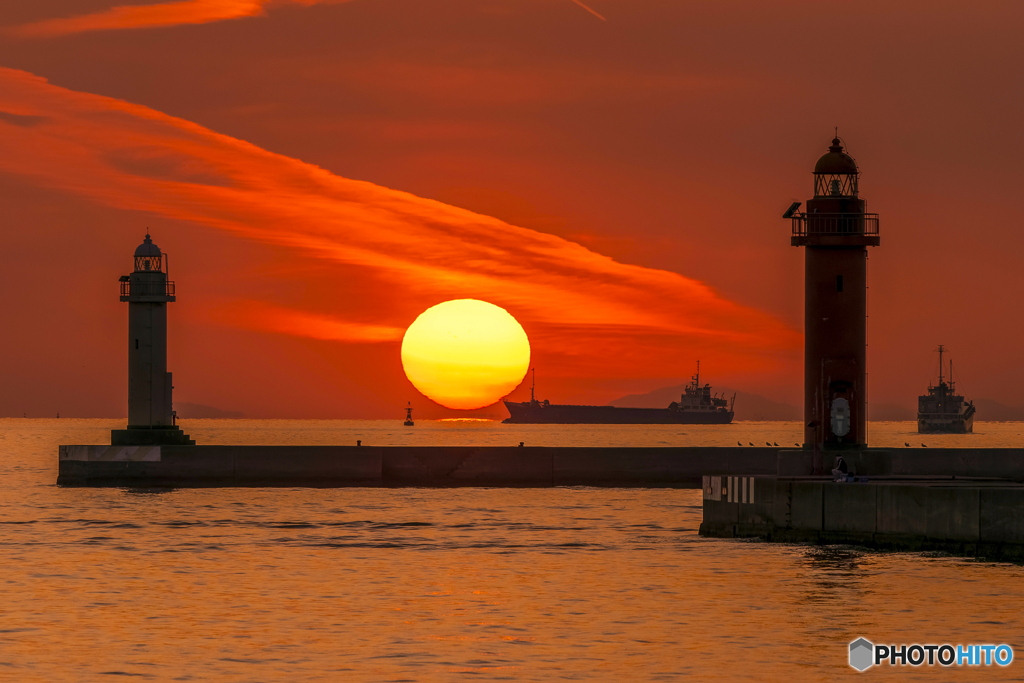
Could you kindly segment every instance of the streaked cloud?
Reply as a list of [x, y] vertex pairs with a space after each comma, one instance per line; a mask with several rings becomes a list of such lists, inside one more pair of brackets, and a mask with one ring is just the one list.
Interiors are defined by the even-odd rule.
[[[52, 18], [14, 27], [9, 33], [26, 37], [55, 37], [93, 31], [151, 28], [201, 24], [264, 15], [268, 6], [276, 5], [297, 4], [308, 6], [316, 4], [339, 4], [352, 0], [179, 0], [174, 2], [138, 5], [119, 5], [103, 11], [69, 17]], [[605, 17], [580, 0], [569, 0], [602, 21], [608, 21]]]
[[399, 327], [370, 324], [348, 320], [336, 316], [286, 308], [258, 301], [237, 300], [218, 307], [204, 307], [204, 312], [209, 320], [221, 323], [229, 323], [242, 328], [273, 332], [322, 340], [347, 342], [370, 343], [400, 341], [406, 329]]
[[[104, 11], [71, 17], [50, 19], [19, 26], [13, 30], [14, 34], [30, 37], [60, 36], [91, 31], [163, 27], [188, 24], [201, 24], [225, 20], [262, 15], [268, 5], [292, 2], [304, 5], [318, 4], [319, 0], [237, 0], [179, 0], [181, 1], [144, 5], [128, 5], [116, 6]], [[328, 0], [334, 2], [345, 0]]]
[[571, 1], [578, 5], [591, 14], [603, 21], [608, 21], [605, 17], [597, 12], [587, 5], [580, 0], [573, 0]]
[[[677, 273], [624, 264], [563, 238], [511, 225], [495, 218], [370, 183], [347, 178], [139, 105], [61, 88], [27, 72], [0, 68], [0, 111], [34, 124], [21, 127], [0, 116], [0, 168], [44, 186], [71, 192], [105, 205], [195, 223], [282, 248], [298, 257], [346, 269], [363, 309], [356, 314], [354, 302], [341, 299], [312, 310], [284, 301], [222, 323], [314, 338], [357, 342], [395, 339], [421, 310], [447, 299], [475, 298], [501, 305], [522, 322], [537, 349], [560, 357], [566, 371], [615, 376], [670, 376], [687, 372], [697, 357], [737, 372], [776, 372], [795, 363], [801, 336], [772, 316], [724, 299], [705, 284]], [[372, 321], [364, 318], [367, 304], [374, 310]]]

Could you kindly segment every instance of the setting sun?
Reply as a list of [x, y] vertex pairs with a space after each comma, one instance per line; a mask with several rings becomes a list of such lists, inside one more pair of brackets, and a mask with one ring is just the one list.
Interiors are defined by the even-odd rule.
[[442, 303], [425, 310], [407, 329], [402, 343], [401, 356], [406, 376], [420, 392], [440, 404], [453, 409], [473, 409], [493, 404], [514, 389], [522, 380], [529, 366], [530, 346], [525, 331], [515, 318], [502, 308], [486, 302], [472, 299], [459, 299]]

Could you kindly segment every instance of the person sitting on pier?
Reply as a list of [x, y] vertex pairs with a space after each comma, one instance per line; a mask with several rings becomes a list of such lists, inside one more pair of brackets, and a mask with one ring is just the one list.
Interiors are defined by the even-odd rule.
[[847, 479], [849, 472], [848, 466], [843, 457], [841, 456], [836, 456], [835, 467], [831, 470], [836, 482], [848, 480]]

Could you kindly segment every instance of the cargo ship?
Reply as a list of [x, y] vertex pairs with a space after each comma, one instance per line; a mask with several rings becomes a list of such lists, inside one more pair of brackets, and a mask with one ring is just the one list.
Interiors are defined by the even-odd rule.
[[939, 344], [939, 381], [937, 385], [929, 385], [927, 395], [919, 396], [918, 425], [918, 433], [972, 433], [975, 414], [974, 402], [966, 401], [962, 395], [955, 395], [952, 361], [950, 359], [948, 383], [944, 380], [942, 357], [945, 349]]
[[700, 387], [698, 361], [697, 372], [686, 387], [678, 402], [673, 402], [666, 408], [627, 408], [612, 406], [566, 405], [551, 404], [548, 400], [539, 401], [534, 398], [535, 375], [529, 402], [503, 401], [511, 416], [502, 422], [513, 424], [728, 424], [732, 422], [734, 414], [735, 393], [731, 400], [713, 394], [709, 384]]

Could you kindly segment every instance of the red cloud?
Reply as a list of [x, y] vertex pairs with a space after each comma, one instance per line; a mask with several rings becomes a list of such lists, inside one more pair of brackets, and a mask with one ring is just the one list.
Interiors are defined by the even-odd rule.
[[[128, 5], [116, 6], [104, 11], [71, 17], [49, 19], [15, 27], [11, 33], [26, 37], [53, 37], [100, 30], [134, 29], [208, 23], [225, 20], [264, 15], [264, 8], [269, 5], [294, 3], [308, 6], [325, 3], [333, 4], [347, 2], [352, 0], [179, 0], [172, 2], [144, 5]], [[570, 0], [603, 21], [607, 19], [580, 0]]]
[[[200, 24], [264, 14], [264, 6], [271, 4], [274, 0], [179, 0], [181, 1], [146, 5], [133, 5], [117, 6], [105, 11], [73, 17], [50, 19], [14, 28], [14, 34], [30, 37], [41, 36], [56, 36], [100, 30], [147, 28], [188, 24]], [[290, 0], [305, 5], [317, 4], [319, 0]], [[345, 0], [329, 0], [335, 2]]]
[[201, 224], [350, 269], [354, 291], [373, 303], [375, 319], [369, 320], [344, 299], [331, 304], [331, 310], [297, 312], [276, 307], [224, 320], [227, 324], [319, 338], [369, 342], [395, 340], [420, 310], [450, 298], [478, 298], [504, 307], [524, 324], [536, 353], [564, 368], [552, 373], [585, 376], [672, 376], [688, 372], [697, 357], [732, 372], [795, 370], [802, 337], [772, 316], [725, 300], [705, 284], [680, 274], [621, 263], [565, 239], [505, 223], [497, 219], [366, 182], [348, 179], [145, 107], [105, 97], [60, 88], [26, 72], [0, 68], [0, 141], [0, 169], [108, 205]]
[[229, 324], [248, 329], [308, 337], [322, 340], [364, 343], [401, 341], [405, 331], [403, 327], [369, 324], [341, 319], [334, 316], [286, 308], [258, 301], [235, 300], [218, 307], [204, 306], [199, 307], [208, 321]]

